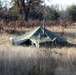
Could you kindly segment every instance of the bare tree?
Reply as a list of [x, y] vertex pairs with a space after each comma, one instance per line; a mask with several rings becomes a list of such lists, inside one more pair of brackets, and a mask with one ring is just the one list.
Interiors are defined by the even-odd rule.
[[13, 3], [16, 3], [18, 7], [20, 13], [24, 15], [23, 18], [25, 21], [28, 21], [28, 16], [30, 8], [31, 8], [38, 5], [38, 4], [42, 2], [41, 0], [11, 0], [15, 2]]

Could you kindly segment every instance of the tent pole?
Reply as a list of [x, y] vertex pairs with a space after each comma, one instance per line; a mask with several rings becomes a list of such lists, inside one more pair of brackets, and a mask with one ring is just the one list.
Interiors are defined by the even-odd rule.
[[43, 23], [44, 31], [43, 35], [45, 36], [45, 32], [46, 22], [46, 7], [45, 0], [44, 1], [44, 16]]
[[46, 22], [46, 18], [44, 16], [43, 24], [44, 28], [44, 32], [43, 34], [45, 37], [45, 30]]

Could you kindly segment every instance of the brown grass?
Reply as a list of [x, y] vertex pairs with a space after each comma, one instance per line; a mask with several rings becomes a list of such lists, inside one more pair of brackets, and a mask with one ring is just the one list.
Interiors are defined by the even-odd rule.
[[[0, 75], [76, 75], [76, 47], [71, 47], [73, 46], [69, 47], [55, 48], [33, 48], [21, 46], [12, 46], [10, 40], [8, 39], [12, 36], [15, 37], [18, 35], [3, 34], [1, 35], [0, 36]], [[67, 37], [68, 41], [72, 43], [76, 44], [76, 29], [74, 28], [68, 28], [64, 30], [65, 32], [65, 34], [63, 36]], [[61, 28], [60, 30], [59, 27], [54, 27], [53, 28], [55, 28], [56, 31], [54, 32], [58, 31], [56, 32], [61, 32]], [[53, 27], [50, 28], [48, 29], [50, 30], [54, 30], [51, 28]]]

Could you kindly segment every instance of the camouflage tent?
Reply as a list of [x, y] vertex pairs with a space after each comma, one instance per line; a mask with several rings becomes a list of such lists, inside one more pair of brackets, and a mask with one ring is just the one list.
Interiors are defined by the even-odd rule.
[[37, 47], [44, 46], [48, 46], [54, 44], [61, 44], [59, 45], [63, 44], [62, 45], [66, 43], [67, 41], [67, 39], [59, 35], [54, 32], [48, 31], [50, 30], [45, 29], [45, 36], [44, 33], [44, 28], [41, 26], [38, 27], [33, 30], [28, 32], [23, 35], [18, 37], [13, 40], [13, 44], [15, 45], [19, 45], [23, 43], [27, 44], [25, 45], [30, 44], [31, 46], [31, 43], [35, 43], [33, 44]]

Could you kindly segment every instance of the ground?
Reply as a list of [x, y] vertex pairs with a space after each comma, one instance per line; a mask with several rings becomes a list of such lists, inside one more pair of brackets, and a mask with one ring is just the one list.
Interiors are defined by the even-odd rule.
[[[70, 26], [72, 27], [68, 27], [64, 29], [64, 34], [63, 36], [67, 38], [68, 42], [69, 42], [75, 45], [73, 47], [73, 45], [69, 47], [69, 46], [62, 47], [58, 48], [59, 47], [55, 48], [34, 48], [22, 46], [12, 46], [10, 39], [10, 37], [17, 37], [18, 35], [11, 34], [7, 34], [5, 33], [0, 35], [0, 75], [76, 75], [76, 26]], [[59, 27], [52, 26], [54, 27], [47, 27], [48, 29], [58, 33], [61, 34], [62, 30], [61, 27], [57, 26]]]

